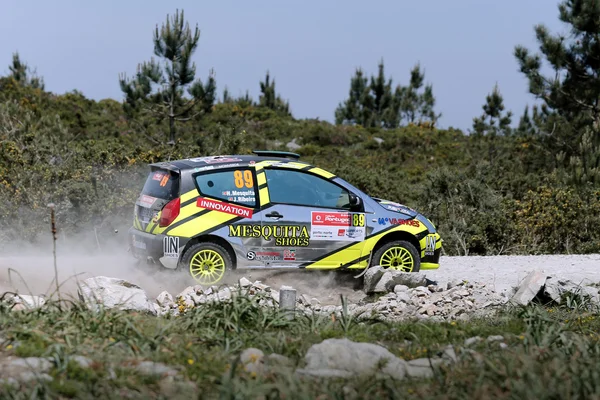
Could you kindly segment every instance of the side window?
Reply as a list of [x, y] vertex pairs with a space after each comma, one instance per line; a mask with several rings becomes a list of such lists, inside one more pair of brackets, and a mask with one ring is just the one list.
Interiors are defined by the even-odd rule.
[[253, 169], [245, 168], [238, 168], [240, 169], [217, 172], [206, 173], [195, 177], [201, 195], [251, 207], [255, 207], [256, 203], [256, 188]]
[[270, 201], [274, 203], [278, 203], [309, 206], [345, 209], [350, 209], [349, 198], [349, 192], [343, 188], [325, 179], [306, 173], [292, 170], [272, 169], [265, 169], [266, 177], [269, 190]]

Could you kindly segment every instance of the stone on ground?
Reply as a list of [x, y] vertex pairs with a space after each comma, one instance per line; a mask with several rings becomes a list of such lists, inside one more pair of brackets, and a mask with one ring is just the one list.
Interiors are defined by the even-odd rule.
[[113, 278], [101, 276], [86, 279], [81, 285], [78, 292], [79, 296], [91, 309], [98, 310], [102, 307], [109, 308], [117, 308], [121, 310], [126, 310], [147, 312], [153, 315], [157, 315], [157, 305], [149, 299], [146, 293], [138, 286], [122, 279]]

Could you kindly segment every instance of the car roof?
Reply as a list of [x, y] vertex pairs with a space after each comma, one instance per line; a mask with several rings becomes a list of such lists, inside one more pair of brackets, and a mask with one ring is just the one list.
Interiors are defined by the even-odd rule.
[[212, 166], [216, 169], [222, 167], [228, 167], [234, 164], [238, 166], [250, 166], [263, 161], [273, 161], [277, 167], [277, 163], [285, 164], [289, 163], [300, 164], [307, 166], [311, 166], [311, 164], [297, 160], [300, 156], [294, 153], [273, 151], [254, 151], [257, 155], [240, 154], [232, 155], [219, 155], [195, 157], [170, 161], [160, 162], [149, 164], [152, 167], [183, 170], [193, 169], [208, 166]]

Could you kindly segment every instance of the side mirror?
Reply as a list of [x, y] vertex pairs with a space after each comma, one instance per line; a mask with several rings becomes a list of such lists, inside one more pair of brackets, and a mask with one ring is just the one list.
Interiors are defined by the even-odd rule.
[[361, 198], [351, 193], [349, 195], [349, 203], [352, 209], [360, 209], [362, 205], [362, 201]]

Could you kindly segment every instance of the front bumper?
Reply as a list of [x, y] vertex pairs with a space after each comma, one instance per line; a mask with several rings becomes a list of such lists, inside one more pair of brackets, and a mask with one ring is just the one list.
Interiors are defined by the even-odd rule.
[[421, 269], [438, 269], [439, 267], [439, 261], [441, 253], [442, 248], [440, 247], [435, 250], [433, 255], [427, 255], [421, 258]]
[[[166, 268], [173, 269], [177, 268], [183, 249], [189, 239], [163, 235], [161, 234], [156, 235], [144, 232], [131, 227], [128, 231], [128, 237], [130, 249], [134, 257], [149, 262], [158, 263]], [[176, 238], [178, 245], [176, 253], [166, 256], [165, 253], [165, 238]]]

